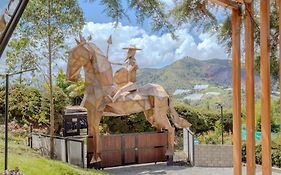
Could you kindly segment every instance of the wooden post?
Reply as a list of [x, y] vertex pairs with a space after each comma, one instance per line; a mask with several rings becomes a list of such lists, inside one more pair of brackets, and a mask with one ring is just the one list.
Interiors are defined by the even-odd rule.
[[270, 0], [261, 0], [260, 3], [260, 53], [261, 51], [260, 60], [260, 65], [261, 87], [261, 121], [262, 143], [262, 174], [267, 175], [272, 175], [271, 152], [271, 131], [270, 108], [270, 71], [269, 48], [269, 18], [270, 4]]
[[254, 83], [254, 31], [253, 26], [253, 4], [251, 3], [245, 3], [245, 71], [246, 75], [245, 79], [246, 85], [246, 127], [247, 131], [246, 148], [247, 172], [247, 175], [255, 175], [256, 170], [255, 169], [255, 106], [254, 108], [255, 103], [254, 88], [255, 88]]
[[236, 9], [232, 9], [232, 20], [231, 18], [232, 25], [232, 77], [233, 83], [232, 81], [233, 91], [233, 154], [234, 174], [237, 175], [242, 175], [242, 156], [241, 139], [242, 141], [241, 134], [241, 78], [240, 51], [240, 30], [241, 20], [240, 11]]
[[[280, 63], [279, 68], [279, 78], [280, 82], [279, 80], [280, 86], [279, 85], [280, 92], [280, 99], [278, 100], [281, 100], [281, 0], [279, 0], [279, 65]], [[281, 111], [280, 113], [280, 130], [281, 128]], [[281, 110], [281, 102], [280, 104], [280, 112]]]

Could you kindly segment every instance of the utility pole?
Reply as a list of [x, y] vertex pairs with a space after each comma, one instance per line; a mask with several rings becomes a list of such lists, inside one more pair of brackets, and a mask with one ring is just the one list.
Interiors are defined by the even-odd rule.
[[4, 168], [5, 172], [8, 168], [8, 101], [9, 85], [9, 74], [6, 74], [5, 76], [6, 80], [5, 95], [5, 158], [4, 162], [5, 160]]
[[9, 120], [8, 116], [9, 104], [8, 106], [9, 98], [9, 77], [14, 75], [21, 74], [27, 72], [33, 71], [36, 69], [32, 68], [34, 69], [29, 69], [13, 73], [11, 73], [1, 74], [0, 76], [4, 76], [6, 80], [5, 93], [5, 148], [4, 155], [5, 153], [4, 164], [4, 170], [6, 171], [8, 168], [8, 124]]
[[223, 105], [219, 103], [216, 103], [217, 107], [220, 108], [221, 116], [221, 134], [222, 140], [221, 141], [223, 145], [224, 143], [224, 122], [223, 109]]

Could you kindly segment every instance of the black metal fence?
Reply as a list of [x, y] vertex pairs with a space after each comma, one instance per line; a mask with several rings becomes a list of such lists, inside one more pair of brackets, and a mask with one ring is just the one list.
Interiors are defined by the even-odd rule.
[[[71, 138], [61, 137], [55, 136], [54, 139], [55, 148], [54, 150], [55, 158], [56, 160], [60, 160], [71, 164], [79, 166], [83, 168], [86, 167], [85, 162], [85, 143], [83, 139]], [[29, 142], [29, 146], [34, 149], [38, 151], [43, 155], [45, 156], [49, 156], [50, 154], [50, 135], [35, 133], [31, 133], [30, 135]]]

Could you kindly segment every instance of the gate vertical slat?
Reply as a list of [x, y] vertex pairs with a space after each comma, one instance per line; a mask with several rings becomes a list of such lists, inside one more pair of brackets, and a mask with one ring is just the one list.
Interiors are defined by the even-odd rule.
[[139, 154], [138, 146], [139, 142], [138, 144], [139, 141], [137, 135], [135, 135], [135, 159], [136, 163], [139, 163], [139, 158], [138, 154]]
[[121, 135], [121, 158], [122, 162], [121, 160], [123, 166], [125, 163], [125, 139], [123, 135]]
[[68, 142], [67, 144], [68, 140], [66, 137], [65, 142], [65, 159], [67, 163], [69, 162], [68, 157]]
[[84, 140], [82, 140], [81, 145], [81, 150], [82, 164], [83, 169], [85, 166], [84, 151]]

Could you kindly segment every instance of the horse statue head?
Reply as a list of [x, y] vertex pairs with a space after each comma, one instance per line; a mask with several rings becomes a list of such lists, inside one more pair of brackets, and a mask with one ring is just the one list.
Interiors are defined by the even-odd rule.
[[95, 44], [88, 42], [80, 35], [80, 40], [75, 39], [77, 44], [76, 46], [69, 51], [69, 55], [67, 68], [67, 72], [66, 76], [69, 81], [77, 81], [80, 76], [81, 69], [83, 66], [85, 73], [85, 81], [92, 79], [91, 77], [96, 77], [101, 84], [101, 86], [112, 86], [113, 84], [113, 76], [112, 67], [110, 63], [105, 55]]

